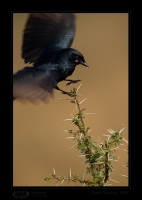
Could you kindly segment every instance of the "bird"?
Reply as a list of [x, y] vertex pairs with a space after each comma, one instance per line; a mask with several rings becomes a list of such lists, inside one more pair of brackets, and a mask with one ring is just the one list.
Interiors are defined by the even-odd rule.
[[71, 48], [71, 46], [74, 40], [76, 29], [75, 21], [76, 21], [76, 13], [29, 13], [23, 31], [21, 52], [21, 56], [24, 60], [25, 64], [32, 64], [32, 66], [26, 66], [22, 69], [13, 74], [13, 101], [16, 99], [27, 99], [33, 102], [38, 99], [42, 100], [44, 103], [50, 97], [52, 97], [54, 89], [61, 91], [61, 93], [67, 95], [72, 96], [71, 92], [64, 91], [58, 87], [58, 83], [62, 81], [67, 81], [66, 86], [81, 81], [80, 79], [72, 80], [67, 77], [72, 75], [77, 65], [81, 64], [82, 66], [89, 67], [84, 58], [84, 57], [78, 50]]

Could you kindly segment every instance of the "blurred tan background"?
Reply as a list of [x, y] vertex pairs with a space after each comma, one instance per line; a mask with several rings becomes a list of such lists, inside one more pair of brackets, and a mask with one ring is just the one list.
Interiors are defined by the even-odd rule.
[[[81, 102], [84, 98], [88, 98], [85, 102], [81, 104], [82, 108], [86, 108], [86, 112], [94, 112], [94, 115], [86, 115], [85, 124], [91, 127], [90, 135], [92, 135], [94, 140], [98, 139], [98, 135], [103, 140], [107, 138], [101, 134], [108, 134], [107, 129], [112, 129], [118, 131], [124, 126], [126, 127], [124, 131], [124, 137], [128, 140], [128, 13], [93, 13], [91, 14], [83, 13], [77, 15], [76, 26], [77, 30], [72, 47], [78, 50], [84, 55], [85, 59], [89, 66], [89, 69], [80, 65], [76, 67], [74, 74], [69, 78], [82, 80], [82, 85], [78, 93], [82, 95], [79, 99]], [[23, 103], [16, 100], [13, 103], [13, 186], [48, 186], [43, 180], [46, 176], [51, 174], [54, 167], [57, 175], [64, 175], [68, 176], [71, 167], [72, 173], [82, 176], [87, 165], [83, 164], [84, 158], [77, 158], [79, 151], [75, 148], [65, 151], [76, 143], [73, 141], [64, 139], [70, 135], [62, 130], [71, 128], [70, 121], [62, 121], [67, 118], [71, 118], [71, 114], [76, 114], [76, 106], [68, 101], [57, 99], [60, 98], [66, 98], [67, 96], [62, 94], [58, 91], [54, 91], [54, 97], [47, 105], [42, 102], [36, 105], [29, 102]], [[22, 33], [28, 14], [14, 13], [13, 16], [13, 73], [25, 67], [24, 61], [21, 57]], [[110, 177], [120, 183], [110, 181], [111, 186], [128, 186], [128, 179], [119, 174], [128, 175], [128, 169], [122, 165], [126, 164], [128, 157], [127, 152], [122, 149], [127, 149], [127, 145], [124, 141], [123, 144], [116, 154], [121, 160], [114, 162], [114, 171]], [[69, 92], [73, 86], [79, 87], [80, 83], [66, 87], [66, 82], [59, 83], [59, 87]], [[71, 186], [72, 184], [64, 182], [61, 186]], [[56, 185], [55, 181], [51, 182], [50, 186]], [[74, 186], [80, 186], [77, 182]], [[89, 177], [85, 174], [85, 178]]]

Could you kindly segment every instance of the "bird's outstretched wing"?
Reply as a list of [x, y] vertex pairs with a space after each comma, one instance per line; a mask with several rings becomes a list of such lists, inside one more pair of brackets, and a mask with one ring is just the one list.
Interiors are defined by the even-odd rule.
[[66, 48], [70, 47], [73, 41], [75, 33], [75, 14], [71, 13], [30, 13], [24, 29], [23, 34], [22, 56], [23, 60], [24, 58], [25, 63], [32, 63], [38, 60], [38, 59], [44, 52], [48, 53], [48, 52], [64, 48]]
[[29, 101], [34, 101], [38, 99], [45, 101], [47, 100], [50, 95], [51, 98], [53, 91], [53, 87], [55, 87], [57, 83], [53, 76], [47, 73], [46, 73], [39, 69], [36, 69], [32, 67], [25, 67], [25, 68], [19, 71], [15, 74], [13, 76], [13, 100], [17, 98], [25, 99], [24, 98], [31, 100]]

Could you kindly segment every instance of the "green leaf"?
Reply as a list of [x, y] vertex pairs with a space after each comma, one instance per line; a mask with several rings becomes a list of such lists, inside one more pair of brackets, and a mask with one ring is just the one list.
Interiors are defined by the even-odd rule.
[[70, 102], [75, 104], [75, 100], [71, 100]]

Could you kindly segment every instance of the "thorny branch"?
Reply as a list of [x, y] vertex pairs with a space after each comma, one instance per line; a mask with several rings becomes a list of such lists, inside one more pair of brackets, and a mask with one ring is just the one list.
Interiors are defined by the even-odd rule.
[[68, 182], [72, 181], [73, 182], [77, 182], [83, 183], [83, 186], [108, 186], [110, 178], [110, 174], [113, 170], [113, 166], [112, 165], [111, 160], [117, 160], [117, 158], [114, 154], [114, 152], [117, 148], [122, 142], [122, 140], [126, 142], [128, 142], [123, 138], [122, 131], [124, 130], [124, 126], [119, 132], [114, 131], [110, 129], [108, 130], [110, 134], [111, 135], [107, 135], [108, 137], [107, 141], [101, 142], [98, 145], [97, 140], [93, 142], [91, 136], [89, 136], [90, 127], [86, 127], [83, 120], [84, 116], [84, 110], [86, 109], [81, 109], [80, 104], [87, 99], [82, 100], [84, 101], [79, 102], [77, 92], [80, 87], [81, 85], [78, 88], [78, 89], [74, 88], [71, 91], [70, 95], [73, 99], [67, 99], [71, 101], [71, 103], [75, 103], [78, 111], [78, 113], [73, 116], [72, 115], [72, 119], [66, 119], [72, 121], [71, 124], [77, 125], [78, 129], [79, 130], [74, 130], [70, 129], [65, 131], [72, 135], [72, 137], [68, 137], [68, 138], [72, 138], [77, 141], [77, 144], [68, 149], [68, 150], [74, 148], [72, 147], [77, 146], [78, 149], [80, 149], [81, 155], [86, 157], [86, 161], [89, 165], [89, 167], [86, 167], [86, 173], [90, 173], [92, 175], [92, 179], [90, 180], [85, 180], [85, 179], [81, 177], [80, 179], [78, 175], [72, 175], [72, 178], [71, 175], [71, 169], [70, 172], [70, 176], [65, 177], [59, 176], [57, 177], [55, 174], [55, 170], [54, 173], [50, 175], [52, 176], [43, 179], [49, 183], [51, 182], [51, 178], [57, 180], [57, 186], [60, 181], [61, 185], [64, 181], [68, 180]]

